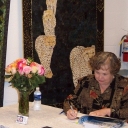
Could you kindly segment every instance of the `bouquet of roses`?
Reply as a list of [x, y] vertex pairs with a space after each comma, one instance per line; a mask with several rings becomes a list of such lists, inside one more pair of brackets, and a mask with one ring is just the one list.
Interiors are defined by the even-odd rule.
[[12, 84], [10, 85], [16, 88], [20, 91], [27, 91], [32, 92], [36, 87], [45, 82], [44, 71], [45, 73], [43, 66], [33, 61], [34, 60], [30, 58], [26, 59], [22, 58], [24, 59], [18, 59], [12, 63], [8, 65], [5, 69], [6, 75], [5, 73], [5, 77], [9, 82], [10, 83]]

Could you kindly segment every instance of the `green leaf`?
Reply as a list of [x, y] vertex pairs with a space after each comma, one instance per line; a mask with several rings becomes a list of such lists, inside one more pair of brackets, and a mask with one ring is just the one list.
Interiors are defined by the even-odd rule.
[[13, 76], [14, 75], [5, 75], [5, 78], [9, 78]]

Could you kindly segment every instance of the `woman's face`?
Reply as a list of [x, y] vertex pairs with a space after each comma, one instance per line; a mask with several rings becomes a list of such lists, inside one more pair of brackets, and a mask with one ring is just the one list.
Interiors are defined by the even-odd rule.
[[103, 65], [105, 66], [100, 66], [102, 67], [98, 70], [96, 70], [94, 71], [95, 79], [98, 81], [99, 85], [104, 86], [109, 86], [112, 81], [114, 77], [113, 74], [110, 73], [110, 69], [109, 69], [108, 65]]

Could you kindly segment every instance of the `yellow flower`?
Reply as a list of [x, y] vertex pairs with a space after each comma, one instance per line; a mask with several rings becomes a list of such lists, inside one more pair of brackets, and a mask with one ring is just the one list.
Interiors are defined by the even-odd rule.
[[36, 73], [38, 70], [39, 69], [35, 66], [30, 67], [32, 68], [31, 72], [32, 70], [32, 73]]

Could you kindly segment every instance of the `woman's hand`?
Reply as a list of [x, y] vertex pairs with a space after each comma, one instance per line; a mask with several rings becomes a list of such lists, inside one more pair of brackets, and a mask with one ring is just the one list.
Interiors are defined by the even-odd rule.
[[76, 118], [77, 116], [77, 110], [68, 109], [70, 110], [67, 111], [67, 115], [68, 119], [72, 119], [72, 120]]
[[90, 112], [89, 115], [92, 116], [100, 116], [105, 117], [106, 116], [110, 116], [111, 112], [111, 109], [109, 108], [104, 108], [102, 109]]

